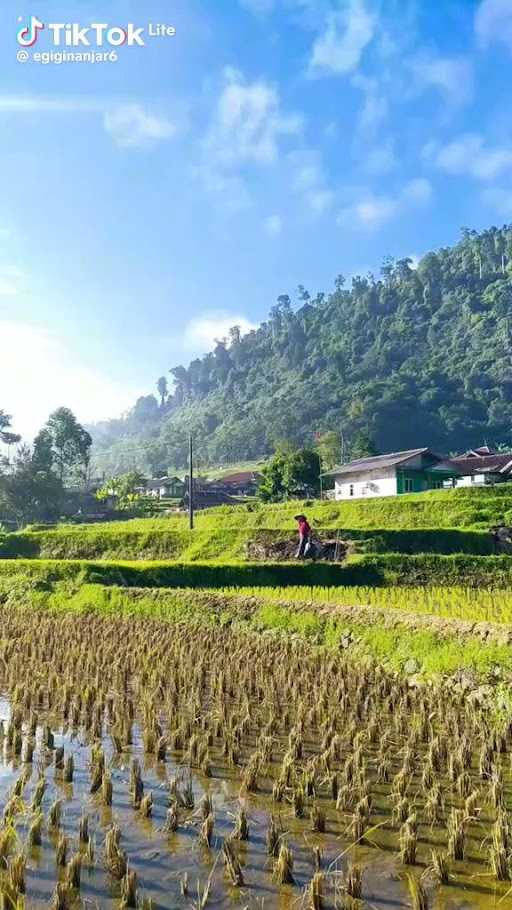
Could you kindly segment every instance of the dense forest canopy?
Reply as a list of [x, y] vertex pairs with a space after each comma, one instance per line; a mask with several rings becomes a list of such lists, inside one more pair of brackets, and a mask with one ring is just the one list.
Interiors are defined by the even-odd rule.
[[281, 295], [263, 325], [243, 336], [237, 326], [205, 356], [170, 370], [175, 386], [169, 395], [166, 382], [158, 380], [158, 396], [141, 397], [126, 417], [93, 426], [97, 468], [115, 473], [137, 467], [154, 473], [172, 466], [178, 469], [186, 465], [189, 430], [194, 433], [203, 464], [218, 464], [265, 456], [283, 439], [310, 445], [318, 433], [342, 429], [345, 440], [366, 432], [384, 452], [429, 444], [442, 452], [460, 451], [483, 442], [512, 445], [512, 225], [479, 233], [464, 229], [458, 245], [426, 254], [414, 269], [409, 258], [384, 260], [380, 276], [355, 277], [348, 289], [342, 276], [337, 277], [333, 293], [312, 296], [300, 285], [296, 309], [287, 295]]

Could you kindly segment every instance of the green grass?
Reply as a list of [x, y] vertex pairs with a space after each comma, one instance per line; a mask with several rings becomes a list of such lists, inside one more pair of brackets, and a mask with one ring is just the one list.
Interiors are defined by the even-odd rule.
[[475, 587], [469, 588], [465, 586], [441, 587], [435, 585], [420, 587], [380, 587], [358, 586], [319, 587], [293, 586], [273, 588], [263, 587], [225, 588], [220, 592], [232, 596], [253, 597], [269, 603], [279, 603], [285, 600], [292, 603], [323, 605], [341, 605], [352, 606], [366, 605], [388, 610], [397, 610], [410, 613], [426, 614], [441, 618], [512, 625], [512, 588]]
[[[322, 501], [295, 501], [266, 505], [256, 502], [232, 506], [221, 506], [196, 513], [196, 528], [201, 530], [256, 528], [282, 530], [295, 529], [294, 515], [301, 511], [306, 512], [315, 526], [326, 529], [418, 530], [422, 529], [483, 530], [498, 524], [512, 524], [512, 482], [492, 487], [440, 491], [346, 502]], [[160, 530], [187, 529], [187, 517], [184, 513], [164, 517], [140, 519], [111, 523], [88, 525], [62, 525], [57, 527], [56, 532], [93, 533], [102, 530], [112, 533], [123, 530], [147, 532]]]
[[351, 634], [352, 643], [346, 653], [348, 658], [358, 662], [378, 663], [395, 672], [402, 673], [412, 657], [417, 663], [418, 672], [426, 679], [441, 675], [450, 675], [464, 667], [472, 670], [483, 680], [498, 666], [506, 673], [512, 671], [512, 647], [495, 639], [482, 641], [454, 624], [452, 630], [447, 623], [440, 629], [423, 628], [404, 615], [403, 620], [396, 612], [390, 611], [390, 618], [380, 613], [371, 622], [363, 610], [351, 609], [331, 615], [290, 603], [266, 603], [254, 597], [244, 597], [200, 591], [127, 589], [90, 584], [73, 585], [68, 582], [51, 583], [47, 588], [20, 588], [0, 593], [1, 602], [9, 606], [81, 613], [96, 612], [130, 618], [156, 618], [166, 622], [217, 626], [234, 624], [255, 632], [298, 636], [309, 641], [313, 647], [323, 647], [338, 651], [342, 640]]
[[189, 587], [194, 588], [319, 586], [328, 587], [353, 586], [429, 586], [436, 585], [507, 588], [512, 586], [512, 556], [476, 556], [461, 554], [443, 555], [369, 554], [352, 557], [342, 565], [330, 563], [251, 563], [240, 561], [183, 562], [179, 561], [67, 560], [10, 559], [0, 560], [0, 579], [7, 581], [20, 577], [43, 580], [74, 579], [132, 587]]
[[[271, 543], [283, 540], [295, 540], [295, 530], [277, 530], [242, 528], [219, 528], [190, 530], [186, 527], [175, 528], [171, 527], [154, 528], [154, 520], [139, 521], [132, 523], [114, 523], [110, 526], [80, 526], [76, 528], [65, 526], [55, 530], [28, 531], [0, 536], [0, 557], [13, 558], [140, 560], [178, 560], [188, 562], [215, 560], [227, 562], [246, 558], [248, 543]], [[400, 530], [380, 529], [350, 529], [340, 533], [340, 539], [348, 542], [353, 552], [414, 554], [421, 553], [492, 555], [495, 551], [495, 543], [488, 531], [475, 530], [429, 529]], [[325, 534], [332, 536], [328, 529]]]

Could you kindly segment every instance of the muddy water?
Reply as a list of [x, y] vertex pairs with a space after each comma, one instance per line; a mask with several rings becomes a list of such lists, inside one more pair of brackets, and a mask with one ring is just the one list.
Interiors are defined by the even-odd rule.
[[[396, 829], [392, 831], [385, 788], [376, 786], [372, 823], [375, 827], [365, 846], [351, 847], [344, 817], [334, 810], [332, 801], [321, 797], [317, 801], [328, 814], [325, 834], [312, 833], [308, 819], [296, 819], [288, 803], [276, 804], [271, 801], [271, 780], [263, 791], [241, 801], [238, 771], [226, 767], [221, 757], [212, 752], [212, 777], [192, 771], [195, 809], [181, 809], [178, 832], [165, 834], [164, 824], [169, 803], [169, 780], [175, 776], [185, 784], [191, 772], [170, 756], [165, 763], [146, 759], [135, 727], [134, 745], [120, 757], [113, 754], [108, 738], [103, 743], [113, 782], [113, 806], [105, 807], [100, 794], [90, 795], [90, 745], [80, 733], [63, 730], [54, 720], [55, 747], [64, 746], [66, 756], [73, 754], [75, 769], [73, 783], [65, 783], [54, 767], [54, 753], [42, 745], [42, 729], [37, 730], [37, 746], [32, 766], [24, 764], [3, 745], [0, 754], [0, 807], [2, 811], [16, 781], [22, 773], [31, 774], [23, 791], [23, 809], [16, 817], [17, 843], [14, 851], [22, 850], [33, 815], [29, 808], [39, 773], [44, 769], [47, 786], [42, 805], [46, 820], [41, 847], [27, 847], [27, 905], [42, 906], [49, 902], [60, 875], [55, 864], [55, 849], [59, 832], [48, 829], [48, 808], [57, 798], [63, 801], [61, 830], [70, 840], [70, 855], [80, 849], [83, 855], [82, 879], [80, 897], [85, 906], [113, 907], [119, 905], [120, 887], [105, 870], [103, 859], [104, 832], [115, 822], [122, 829], [121, 845], [139, 879], [139, 897], [150, 896], [159, 907], [196, 906], [208, 882], [211, 886], [207, 907], [273, 907], [290, 910], [303, 900], [306, 888], [315, 871], [314, 847], [320, 848], [325, 879], [326, 906], [334, 905], [341, 874], [351, 859], [363, 865], [363, 907], [391, 910], [411, 906], [405, 872], [425, 877], [433, 910], [481, 910], [495, 907], [512, 908], [512, 895], [506, 896], [511, 884], [496, 884], [489, 872], [481, 845], [490, 829], [483, 823], [470, 831], [467, 863], [453, 864], [454, 882], [440, 889], [425, 872], [432, 846], [446, 847], [441, 831], [421, 825], [418, 864], [405, 870], [397, 861]], [[278, 886], [272, 881], [272, 862], [267, 855], [265, 839], [270, 811], [277, 815], [294, 857], [294, 885]], [[224, 837], [229, 834], [241, 804], [246, 808], [249, 819], [249, 839], [238, 844], [245, 885], [232, 887], [225, 873], [221, 849]], [[152, 817], [146, 820], [133, 808], [129, 790], [130, 764], [135, 756], [141, 764], [145, 793], [152, 792], [154, 804]], [[198, 844], [198, 832], [201, 822], [199, 803], [205, 792], [213, 799], [215, 826], [211, 849]], [[88, 814], [94, 850], [93, 859], [77, 837], [81, 815]], [[10, 713], [8, 700], [0, 698], [0, 719], [8, 721]], [[188, 893], [181, 893], [185, 877], [188, 881]]]

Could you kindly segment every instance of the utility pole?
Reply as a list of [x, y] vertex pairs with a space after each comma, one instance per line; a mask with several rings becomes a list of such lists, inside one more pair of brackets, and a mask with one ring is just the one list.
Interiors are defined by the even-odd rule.
[[193, 440], [191, 432], [189, 438], [189, 527], [191, 531], [194, 527], [194, 514], [193, 491]]
[[340, 428], [341, 448], [341, 464], [345, 464], [345, 442], [343, 430], [344, 429]]

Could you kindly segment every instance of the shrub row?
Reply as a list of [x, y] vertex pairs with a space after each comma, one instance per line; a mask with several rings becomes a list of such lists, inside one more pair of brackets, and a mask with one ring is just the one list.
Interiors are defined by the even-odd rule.
[[398, 554], [374, 555], [368, 554], [350, 558], [345, 564], [319, 563], [294, 564], [284, 563], [214, 563], [150, 562], [144, 563], [113, 561], [51, 560], [0, 560], [0, 582], [5, 586], [13, 583], [18, 579], [31, 579], [39, 583], [64, 580], [131, 587], [179, 587], [202, 588], [237, 587], [335, 586], [424, 585], [454, 585], [496, 587], [512, 586], [512, 556], [479, 556], [460, 554], [445, 555], [431, 554], [414, 555]]
[[[266, 543], [293, 538], [293, 531], [286, 531], [242, 528], [202, 530], [175, 529], [131, 530], [123, 526], [113, 526], [109, 529], [51, 530], [3, 535], [0, 539], [0, 558], [17, 558], [141, 560], [178, 560], [182, 562], [206, 561], [212, 559], [229, 561], [245, 558], [247, 543], [261, 541]], [[391, 530], [387, 529], [365, 530], [351, 529], [339, 532], [341, 539], [352, 542], [355, 551], [379, 553], [397, 552], [404, 553], [466, 553], [478, 555], [491, 555], [496, 551], [492, 536], [487, 531], [442, 529]]]

